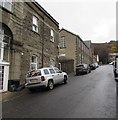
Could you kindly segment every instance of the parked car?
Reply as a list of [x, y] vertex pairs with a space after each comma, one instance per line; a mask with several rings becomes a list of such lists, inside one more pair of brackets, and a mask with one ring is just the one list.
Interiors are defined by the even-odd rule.
[[110, 65], [114, 65], [115, 63], [115, 61], [113, 61], [108, 64]]
[[113, 69], [114, 73], [115, 81], [118, 82], [118, 56], [116, 56], [115, 59], [115, 61], [113, 65]]
[[33, 70], [27, 73], [26, 78], [26, 85], [25, 83], [26, 88], [27, 88], [31, 91], [35, 90], [37, 87], [46, 87], [51, 90], [54, 88], [54, 85], [59, 83], [64, 82], [66, 84], [68, 80], [68, 76], [67, 73], [63, 72], [57, 68], [55, 67], [44, 67], [46, 68], [36, 69], [38, 70]]
[[100, 67], [99, 66], [99, 64], [98, 63], [94, 63], [96, 68]]
[[76, 67], [76, 75], [78, 75], [86, 73], [87, 74], [91, 72], [90, 67], [88, 64], [78, 64]]
[[95, 70], [96, 68], [95, 64], [89, 64], [91, 70]]

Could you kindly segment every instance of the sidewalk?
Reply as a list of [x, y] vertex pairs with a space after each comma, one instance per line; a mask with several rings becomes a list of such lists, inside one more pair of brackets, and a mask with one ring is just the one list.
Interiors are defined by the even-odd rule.
[[25, 89], [21, 90], [23, 91], [11, 92], [7, 91], [7, 92], [0, 93], [0, 103], [1, 101], [4, 102], [11, 100], [15, 98], [23, 95], [27, 90]]

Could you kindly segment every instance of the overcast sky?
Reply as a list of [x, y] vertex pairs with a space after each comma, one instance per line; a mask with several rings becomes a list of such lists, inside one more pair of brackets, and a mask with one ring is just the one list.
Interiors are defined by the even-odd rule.
[[64, 1], [58, 0], [36, 0], [55, 20], [59, 23], [60, 29], [63, 28], [64, 28], [78, 35], [84, 40], [90, 40], [94, 43], [101, 43], [108, 42], [111, 40], [116, 40], [116, 0], [62, 0]]

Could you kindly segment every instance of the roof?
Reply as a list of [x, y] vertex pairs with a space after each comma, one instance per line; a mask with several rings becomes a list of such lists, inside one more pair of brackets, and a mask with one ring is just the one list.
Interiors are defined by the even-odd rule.
[[39, 4], [39, 3], [34, 0], [32, 0], [32, 2], [37, 8], [38, 6], [38, 10], [39, 9], [49, 18], [58, 26], [59, 26], [59, 24], [47, 11], [40, 5]]
[[91, 40], [88, 40], [83, 42], [86, 44], [90, 49], [91, 47]]
[[65, 31], [77, 37], [77, 36], [80, 37], [74, 33], [71, 32], [66, 29], [63, 28], [58, 32]]
[[81, 41], [81, 43], [82, 41], [84, 45], [89, 49], [89, 48], [81, 38], [80, 36], [73, 33], [63, 28], [58, 32], [65, 31], [75, 36], [76, 37], [78, 37]]

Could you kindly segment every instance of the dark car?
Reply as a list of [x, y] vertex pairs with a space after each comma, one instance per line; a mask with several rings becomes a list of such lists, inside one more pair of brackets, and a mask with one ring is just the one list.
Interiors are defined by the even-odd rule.
[[118, 82], [118, 56], [116, 56], [115, 59], [115, 61], [113, 65], [113, 69], [114, 73], [115, 81]]
[[86, 73], [87, 74], [91, 72], [90, 67], [88, 64], [78, 64], [76, 67], [76, 75], [85, 74]]
[[99, 68], [99, 64], [97, 62], [95, 63], [94, 63], [96, 68]]
[[96, 68], [95, 64], [89, 64], [91, 70], [95, 70]]

